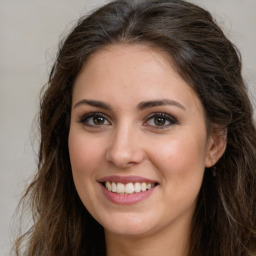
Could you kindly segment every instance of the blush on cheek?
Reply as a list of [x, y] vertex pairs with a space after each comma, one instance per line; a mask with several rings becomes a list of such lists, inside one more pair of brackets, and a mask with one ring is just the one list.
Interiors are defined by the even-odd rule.
[[90, 152], [89, 147], [84, 143], [86, 143], [81, 135], [79, 135], [79, 133], [73, 130], [72, 131], [72, 126], [71, 129], [69, 136], [69, 152], [72, 169], [79, 170], [83, 169], [86, 162], [88, 162], [87, 159], [90, 156], [88, 155]]
[[161, 166], [160, 170], [165, 170], [165, 175], [175, 177], [182, 179], [190, 178], [192, 179], [197, 178], [201, 179], [204, 171], [204, 158], [205, 158], [203, 135], [202, 140], [196, 141], [187, 134], [183, 134], [181, 138], [171, 139], [169, 141], [162, 143], [154, 143], [154, 152], [158, 152], [150, 155], [151, 157], [158, 166], [161, 162]]

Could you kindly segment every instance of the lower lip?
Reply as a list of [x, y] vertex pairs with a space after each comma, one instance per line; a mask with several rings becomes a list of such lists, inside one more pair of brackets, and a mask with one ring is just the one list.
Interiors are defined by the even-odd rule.
[[122, 194], [114, 193], [108, 190], [102, 185], [101, 185], [103, 193], [111, 202], [113, 202], [117, 204], [126, 205], [135, 204], [140, 202], [148, 198], [153, 192], [155, 188], [155, 187], [152, 188], [143, 192], [136, 193], [130, 194]]

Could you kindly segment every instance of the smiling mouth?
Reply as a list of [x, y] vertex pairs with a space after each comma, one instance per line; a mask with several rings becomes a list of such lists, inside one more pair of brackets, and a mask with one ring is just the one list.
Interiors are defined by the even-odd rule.
[[109, 191], [119, 194], [133, 194], [143, 192], [152, 188], [158, 185], [157, 183], [138, 182], [132, 183], [126, 183], [126, 184], [118, 182], [119, 183], [107, 181], [106, 182], [102, 182], [103, 186]]

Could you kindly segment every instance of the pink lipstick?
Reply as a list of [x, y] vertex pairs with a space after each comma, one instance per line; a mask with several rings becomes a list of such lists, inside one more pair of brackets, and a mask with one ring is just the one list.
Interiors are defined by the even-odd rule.
[[108, 176], [100, 179], [98, 181], [101, 185], [103, 193], [109, 200], [115, 203], [120, 204], [134, 204], [144, 200], [150, 196], [154, 190], [158, 183], [152, 180], [148, 179], [138, 176]]

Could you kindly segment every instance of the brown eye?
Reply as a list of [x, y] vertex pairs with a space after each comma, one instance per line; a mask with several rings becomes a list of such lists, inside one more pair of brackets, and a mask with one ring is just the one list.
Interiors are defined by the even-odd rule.
[[105, 121], [105, 118], [100, 116], [95, 116], [97, 117], [93, 117], [93, 121], [94, 125], [103, 125]]
[[155, 125], [158, 126], [162, 126], [166, 124], [166, 119], [161, 117], [155, 117], [154, 120]]
[[110, 123], [107, 118], [103, 113], [90, 113], [82, 117], [83, 118], [79, 121], [84, 125], [89, 126], [97, 126], [110, 125]]
[[172, 125], [178, 124], [177, 120], [172, 116], [168, 114], [164, 113], [153, 113], [153, 114], [149, 116], [145, 123], [143, 125], [145, 126], [149, 126], [155, 128], [162, 129], [167, 128]]

